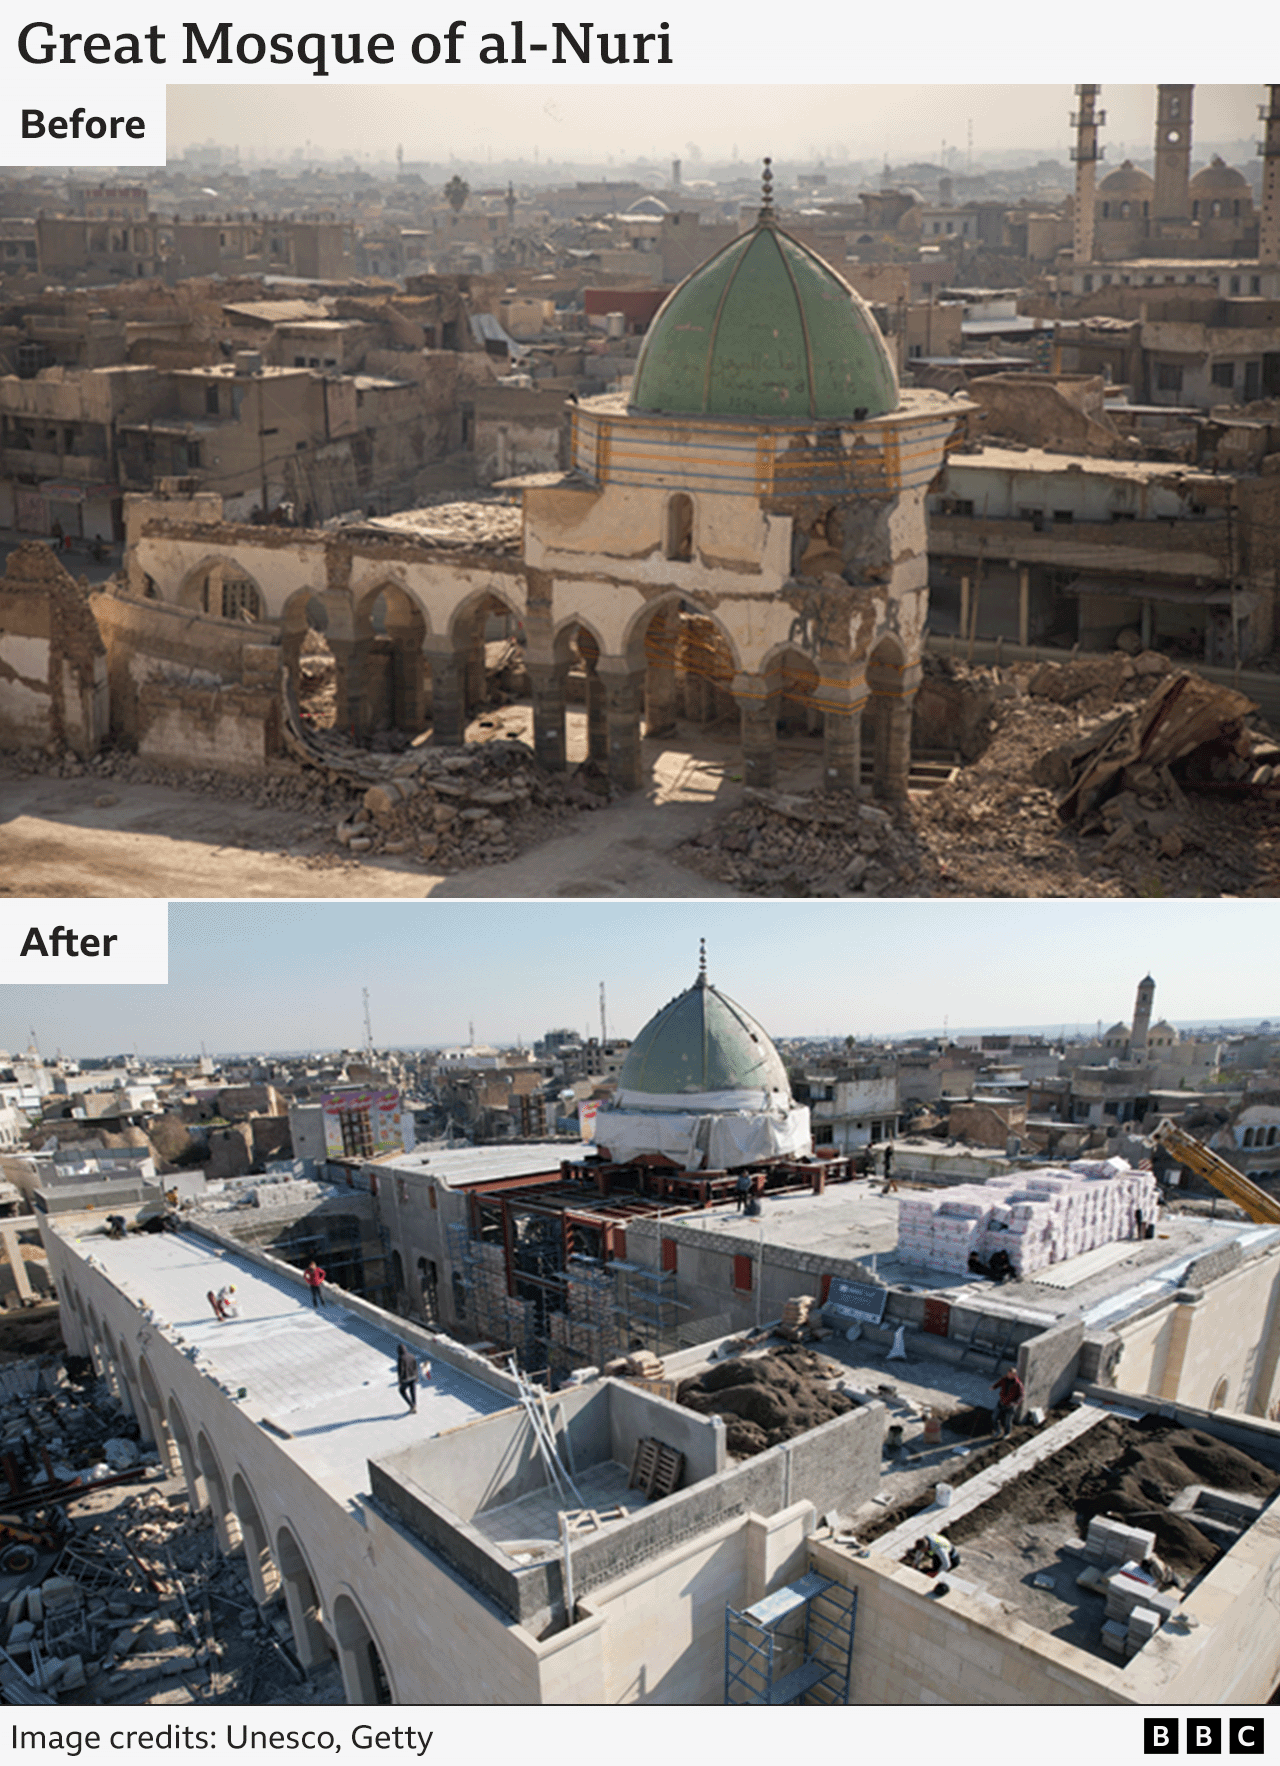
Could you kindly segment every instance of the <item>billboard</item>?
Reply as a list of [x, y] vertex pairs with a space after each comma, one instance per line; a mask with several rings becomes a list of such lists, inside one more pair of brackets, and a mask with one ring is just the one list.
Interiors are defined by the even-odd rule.
[[352, 1087], [325, 1094], [321, 1098], [324, 1127], [326, 1156], [333, 1158], [370, 1158], [400, 1150], [403, 1145], [401, 1126], [401, 1094], [398, 1088]]

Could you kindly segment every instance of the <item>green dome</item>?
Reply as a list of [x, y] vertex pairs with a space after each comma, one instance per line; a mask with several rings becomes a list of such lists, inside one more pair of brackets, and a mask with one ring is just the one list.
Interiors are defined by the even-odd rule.
[[629, 1050], [617, 1080], [618, 1092], [670, 1097], [742, 1091], [779, 1093], [789, 1101], [789, 1084], [783, 1063], [767, 1033], [747, 1012], [712, 986], [703, 972], [693, 986], [658, 1012], [643, 1028]]
[[763, 418], [786, 421], [853, 421], [885, 414], [899, 405], [896, 372], [875, 320], [863, 299], [820, 257], [778, 227], [767, 209], [754, 229], [730, 243], [678, 285], [655, 316], [641, 348], [632, 385], [630, 409], [639, 413]]

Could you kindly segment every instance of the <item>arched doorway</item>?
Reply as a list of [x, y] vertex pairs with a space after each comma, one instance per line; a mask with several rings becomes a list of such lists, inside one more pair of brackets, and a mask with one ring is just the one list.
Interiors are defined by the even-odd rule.
[[356, 729], [362, 734], [380, 734], [395, 730], [409, 736], [419, 734], [426, 725], [424, 680], [426, 620], [417, 602], [398, 584], [389, 581], [365, 594], [357, 609], [355, 627], [356, 642], [361, 660], [361, 675], [356, 714]]
[[151, 1425], [151, 1429], [162, 1463], [171, 1475], [185, 1477], [185, 1470], [166, 1416], [164, 1403], [154, 1376], [145, 1356], [139, 1356], [139, 1388]]
[[226, 1555], [235, 1555], [242, 1550], [242, 1531], [235, 1511], [228, 1497], [226, 1482], [216, 1456], [205, 1434], [201, 1430], [196, 1441], [197, 1457], [208, 1494], [208, 1505], [212, 1511], [217, 1542]]
[[911, 730], [912, 710], [920, 673], [918, 665], [911, 667], [899, 639], [885, 634], [873, 649], [867, 663], [866, 679], [870, 697], [865, 718], [870, 725], [874, 795], [883, 798], [904, 798], [907, 793], [911, 752]]
[[168, 1409], [169, 1424], [187, 1489], [189, 1506], [194, 1514], [210, 1507], [209, 1495], [202, 1474], [200, 1464], [184, 1414], [176, 1398], [170, 1398]]
[[395, 1702], [382, 1654], [362, 1613], [352, 1597], [344, 1592], [337, 1597], [332, 1611], [347, 1702], [351, 1704], [388, 1705]]
[[292, 1630], [297, 1657], [304, 1670], [327, 1665], [333, 1654], [323, 1623], [322, 1606], [316, 1585], [309, 1566], [291, 1530], [283, 1525], [277, 1532], [276, 1544], [281, 1583]]
[[270, 1540], [256, 1501], [242, 1472], [237, 1471], [233, 1477], [232, 1492], [234, 1508], [240, 1523], [247, 1567], [254, 1596], [259, 1605], [265, 1605], [275, 1598], [280, 1586], [280, 1575], [270, 1548]]

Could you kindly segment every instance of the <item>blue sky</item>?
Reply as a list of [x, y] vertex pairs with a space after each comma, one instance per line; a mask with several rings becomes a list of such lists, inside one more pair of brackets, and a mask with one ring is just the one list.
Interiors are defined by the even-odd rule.
[[949, 1023], [950, 1029], [1032, 1024], [1073, 1029], [1130, 1015], [1136, 982], [1149, 970], [1157, 980], [1156, 1012], [1173, 1020], [1280, 1016], [1280, 905], [1266, 901], [1038, 901], [936, 902], [256, 902], [171, 904], [169, 987], [9, 987], [0, 992], [0, 1049], [24, 1047], [33, 1028], [44, 1053], [174, 1052], [357, 1046], [363, 1039], [361, 989], [368, 987], [374, 1040], [379, 1046], [465, 1042], [472, 1023], [477, 1041], [530, 1042], [551, 1025], [598, 1031], [600, 982], [605, 982], [609, 1034], [630, 1035], [696, 975], [699, 938], [707, 938], [710, 977], [776, 1034], [892, 1034]]

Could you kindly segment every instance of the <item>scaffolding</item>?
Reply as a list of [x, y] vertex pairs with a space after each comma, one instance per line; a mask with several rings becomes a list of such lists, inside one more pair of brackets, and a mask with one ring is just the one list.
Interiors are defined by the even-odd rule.
[[615, 1309], [621, 1353], [643, 1347], [662, 1358], [678, 1349], [679, 1313], [690, 1309], [676, 1299], [676, 1272], [658, 1269], [620, 1259], [607, 1266], [615, 1274]]
[[730, 1705], [848, 1704], [858, 1594], [814, 1571], [739, 1612], [727, 1606], [725, 1624], [725, 1704]]

